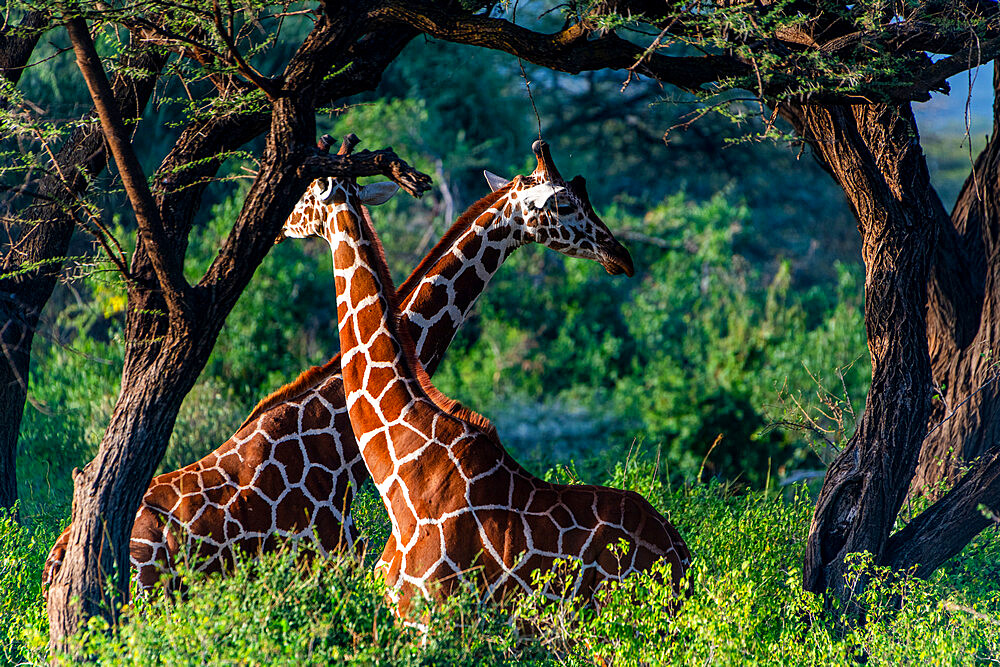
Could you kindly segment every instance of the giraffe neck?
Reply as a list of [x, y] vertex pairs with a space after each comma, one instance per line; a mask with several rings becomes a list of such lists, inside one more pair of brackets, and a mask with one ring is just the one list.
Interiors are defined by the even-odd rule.
[[[508, 458], [488, 421], [442, 395], [434, 388], [416, 355], [406, 327], [400, 325], [394, 291], [380, 242], [367, 216], [351, 196], [336, 214], [329, 243], [333, 246], [343, 384], [349, 418], [365, 464], [389, 512], [395, 544], [409, 544], [415, 539], [413, 529], [423, 510], [436, 494], [458, 497], [432, 482], [434, 475], [447, 476], [456, 471], [455, 447], [476, 446], [461, 457], [463, 464], [489, 468]], [[506, 470], [522, 472], [516, 462], [509, 461]], [[456, 474], [451, 483], [458, 484], [463, 478]]]
[[460, 217], [400, 287], [398, 293], [402, 313], [408, 324], [408, 331], [414, 344], [416, 355], [429, 375], [433, 374], [457, 332], [489, 282], [506, 259], [519, 247], [528, 241], [523, 221], [510, 202], [509, 188], [504, 188], [480, 200]]
[[413, 353], [413, 346], [404, 327], [400, 327], [395, 295], [380, 242], [359, 202], [344, 193], [335, 197], [334, 224], [329, 242], [333, 250], [344, 393], [349, 414], [364, 461], [378, 485], [382, 471], [392, 467], [392, 456], [382, 433], [406, 405], [428, 396], [419, 383], [423, 370]]

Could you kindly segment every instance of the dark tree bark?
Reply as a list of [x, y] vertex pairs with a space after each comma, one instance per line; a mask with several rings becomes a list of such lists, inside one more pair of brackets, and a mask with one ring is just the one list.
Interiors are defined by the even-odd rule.
[[[171, 167], [218, 155], [220, 145], [251, 138], [260, 132], [260, 115], [209, 121], [203, 132], [185, 131], [161, 169], [158, 183], [167, 189], [156, 202], [164, 228], [141, 233], [131, 266], [126, 323], [126, 354], [120, 395], [97, 456], [75, 478], [73, 521], [64, 563], [49, 591], [50, 643], [54, 651], [72, 651], [69, 640], [87, 616], [100, 615], [114, 620], [118, 605], [127, 598], [129, 537], [136, 508], [165, 450], [180, 404], [205, 364], [226, 317], [269, 248], [308, 182], [319, 175], [372, 175], [382, 172], [416, 195], [429, 188], [429, 179], [408, 169], [392, 153], [364, 151], [348, 157], [323, 155], [314, 148], [314, 110], [319, 99], [376, 84], [382, 69], [415, 33], [396, 29], [383, 41], [366, 41], [372, 34], [358, 25], [365, 15], [329, 7], [285, 69], [282, 88], [275, 96], [261, 166], [238, 219], [211, 267], [199, 283], [189, 287], [179, 281], [165, 291], [162, 278], [183, 261], [188, 231], [201, 194], [200, 188], [182, 189], [181, 181], [213, 174], [218, 163], [207, 159], [196, 175], [187, 170], [179, 176]], [[324, 81], [328, 72], [340, 70], [340, 89]], [[110, 599], [103, 594], [105, 578], [114, 574], [114, 586]]]
[[882, 553], [915, 468], [930, 409], [931, 375], [926, 340], [925, 310], [930, 254], [946, 213], [931, 186], [910, 106], [822, 107], [786, 105], [782, 110], [843, 188], [858, 219], [866, 277], [865, 319], [874, 376], [864, 412], [854, 435], [827, 472], [811, 526], [804, 566], [804, 589], [849, 599], [846, 555], [859, 552]]
[[[14, 30], [7, 23], [0, 27], [0, 75], [11, 85], [17, 84], [43, 31], [47, 18], [43, 12], [37, 11], [30, 11], [24, 15]], [[0, 105], [6, 106], [6, 100], [0, 99]]]
[[[961, 259], [974, 270], [980, 285], [979, 294], [985, 296], [977, 331], [969, 344], [961, 345], [946, 334], [955, 321], [955, 313], [931, 303], [929, 323], [929, 342], [934, 379], [940, 393], [930, 420], [930, 431], [922, 449], [912, 491], [937, 498], [962, 475], [962, 466], [994, 450], [1000, 442], [1000, 347], [1000, 190], [1000, 100], [995, 95], [993, 132], [985, 148], [976, 159], [972, 172], [965, 182], [952, 214], [953, 229]], [[994, 89], [1000, 91], [1000, 68], [994, 68]], [[934, 275], [948, 275], [946, 267]], [[935, 288], [940, 281], [936, 279], [931, 285]]]
[[[104, 139], [97, 125], [81, 125], [69, 137], [56, 155], [56, 164], [50, 168], [51, 173], [41, 178], [24, 197], [35, 198], [8, 231], [12, 238], [10, 248], [2, 260], [2, 273], [9, 277], [0, 278], [0, 343], [3, 353], [0, 363], [0, 469], [0, 507], [12, 507], [17, 499], [16, 455], [18, 434], [26, 397], [30, 351], [41, 312], [53, 291], [67, 253], [75, 225], [72, 211], [76, 200], [107, 164]], [[137, 78], [117, 75], [112, 87], [121, 108], [143, 110], [150, 98], [159, 71], [167, 61], [166, 55], [135, 46], [125, 58], [125, 71], [148, 72], [148, 76]], [[7, 202], [8, 211], [19, 204], [16, 197]]]
[[[891, 537], [881, 558], [881, 563], [899, 571], [914, 569], [915, 576], [926, 577], [952, 557], [956, 555], [977, 535], [991, 525], [996, 525], [1000, 516], [1000, 452], [995, 451], [985, 457], [956, 484], [952, 490]], [[980, 509], [985, 504], [987, 512]]]

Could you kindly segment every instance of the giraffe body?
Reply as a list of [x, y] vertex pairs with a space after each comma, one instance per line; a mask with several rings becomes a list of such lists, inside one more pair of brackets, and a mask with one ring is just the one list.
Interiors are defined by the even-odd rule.
[[[203, 571], [223, 571], [233, 560], [236, 549], [248, 552], [272, 548], [280, 536], [309, 539], [323, 555], [356, 543], [357, 533], [350, 512], [354, 492], [369, 477], [349, 423], [338, 354], [326, 364], [303, 373], [300, 378], [262, 401], [231, 439], [199, 461], [153, 479], [137, 513], [131, 537], [131, 560], [140, 587], [149, 588], [165, 573], [174, 573], [177, 559], [190, 553], [193, 567]], [[558, 220], [510, 219], [509, 195], [552, 181], [535, 173], [527, 177], [518, 176], [508, 189], [484, 197], [463, 214], [400, 287], [401, 316], [417, 346], [418, 357], [432, 373], [459, 328], [495, 271], [514, 250], [525, 243], [540, 242], [568, 254], [600, 261], [610, 273], [632, 272], [631, 259], [590, 207], [582, 179], [560, 184], [575, 201], [565, 231]], [[286, 223], [286, 231], [304, 235], [323, 226], [335, 208], [327, 199], [331, 186], [325, 179], [312, 183]], [[67, 528], [54, 545], [43, 571], [43, 582], [50, 582], [61, 562], [70, 533]], [[491, 184], [501, 188], [508, 182], [490, 174]]]
[[[676, 588], [690, 563], [690, 555], [678, 532], [638, 494], [606, 487], [550, 484], [531, 475], [506, 452], [488, 421], [438, 393], [423, 370], [406, 326], [399, 326], [395, 296], [379, 241], [365, 212], [357, 204], [358, 187], [352, 181], [338, 181], [331, 196], [337, 212], [323, 229], [310, 231], [327, 239], [333, 249], [344, 388], [351, 425], [370, 474], [389, 512], [393, 531], [378, 565], [405, 615], [415, 595], [444, 595], [465, 580], [477, 586], [484, 597], [497, 599], [530, 589], [532, 571], [549, 571], [561, 560], [575, 561], [580, 569], [567, 592], [589, 598], [605, 582], [618, 581], [661, 560], [670, 564]], [[511, 216], [526, 215], [537, 206], [557, 210], [558, 192], [514, 198]], [[555, 172], [544, 145], [536, 144], [540, 172]]]

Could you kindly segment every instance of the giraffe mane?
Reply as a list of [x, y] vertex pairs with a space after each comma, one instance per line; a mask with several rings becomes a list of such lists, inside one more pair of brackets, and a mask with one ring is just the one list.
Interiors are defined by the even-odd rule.
[[296, 379], [284, 385], [260, 400], [237, 430], [238, 433], [249, 423], [271, 408], [303, 393], [308, 389], [318, 384], [341, 370], [340, 361], [342, 354], [338, 353], [324, 364], [319, 366], [313, 366], [300, 374]]
[[[393, 330], [392, 332], [401, 345], [405, 363], [413, 370], [422, 390], [437, 407], [454, 417], [476, 427], [499, 445], [499, 439], [495, 428], [488, 418], [462, 405], [458, 400], [447, 397], [433, 385], [429, 376], [417, 357], [415, 345], [405, 326], [400, 326], [401, 322], [397, 291], [394, 287], [381, 241], [375, 231], [368, 210], [362, 207], [361, 224], [375, 250], [376, 260], [375, 269], [384, 288], [385, 295], [391, 316], [387, 323]], [[474, 210], [471, 209], [456, 222], [455, 227]], [[472, 207], [475, 208], [486, 199], [496, 199], [488, 196]]]
[[511, 183], [485, 196], [470, 206], [445, 233], [438, 242], [416, 267], [400, 286], [396, 294], [401, 300], [405, 299], [420, 282], [467, 228], [503, 196], [507, 194], [513, 184]]
[[[470, 206], [455, 222], [400, 286], [398, 290], [390, 289], [398, 318], [399, 305], [430, 271], [463, 232], [491, 206], [509, 191], [513, 182], [485, 196]], [[302, 393], [340, 371], [341, 352], [339, 352], [322, 366], [314, 366], [303, 372], [294, 380], [282, 386], [258, 402], [237, 430], [238, 432], [266, 411]], [[448, 398], [433, 386], [422, 365], [410, 364], [419, 369], [416, 374], [422, 388], [440, 408], [461, 419], [495, 434], [495, 429], [488, 419]], [[410, 349], [407, 355], [415, 359], [415, 347], [405, 327], [396, 326], [397, 331], [404, 333], [400, 340], [406, 340]], [[377, 242], [378, 254], [385, 265], [384, 249], [376, 234], [371, 234]], [[363, 206], [364, 215], [369, 221], [369, 234], [372, 230], [367, 209]], [[383, 284], [391, 288], [393, 283], [387, 274], [384, 278], [389, 280]]]

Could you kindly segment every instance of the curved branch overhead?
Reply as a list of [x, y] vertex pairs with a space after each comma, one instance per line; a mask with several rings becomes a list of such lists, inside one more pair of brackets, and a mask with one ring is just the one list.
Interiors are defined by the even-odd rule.
[[549, 34], [533, 31], [506, 20], [482, 15], [460, 15], [425, 2], [404, 2], [392, 0], [371, 12], [375, 18], [406, 24], [436, 38], [458, 43], [502, 51], [547, 68], [574, 74], [586, 71], [604, 69], [631, 69], [661, 81], [689, 90], [698, 90], [705, 85], [726, 77], [747, 75], [753, 71], [750, 66], [726, 55], [684, 56], [666, 56], [654, 53], [647, 54], [645, 48], [622, 38], [613, 32], [597, 34], [581, 23], [572, 24], [555, 33]]
[[[374, 18], [404, 24], [439, 39], [506, 52], [540, 66], [569, 73], [601, 69], [625, 69], [691, 91], [702, 91], [709, 83], [731, 88], [743, 78], [765, 97], [807, 97], [809, 101], [823, 103], [850, 103], [926, 101], [932, 92], [948, 92], [948, 77], [1000, 55], [1000, 29], [994, 5], [978, 32], [960, 27], [948, 29], [933, 21], [917, 20], [891, 23], [876, 30], [850, 32], [843, 29], [844, 21], [821, 15], [793, 29], [781, 28], [751, 45], [763, 55], [776, 54], [794, 56], [811, 50], [861, 61], [877, 53], [891, 52], [908, 61], [905, 75], [894, 79], [866, 81], [840, 91], [800, 92], [810, 83], [808, 65], [800, 71], [774, 72], [760, 76], [755, 62], [736, 55], [735, 50], [699, 56], [667, 55], [622, 38], [613, 31], [596, 31], [584, 21], [569, 23], [563, 29], [551, 34], [534, 31], [505, 19], [478, 14], [456, 12], [425, 1], [386, 0], [370, 12]], [[680, 16], [660, 16], [648, 19], [657, 26], [663, 25], [663, 34], [686, 42], [696, 30]], [[619, 2], [612, 8], [620, 12], [637, 3]], [[948, 56], [934, 62], [927, 51]]]

